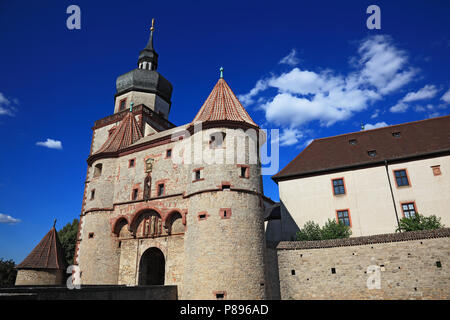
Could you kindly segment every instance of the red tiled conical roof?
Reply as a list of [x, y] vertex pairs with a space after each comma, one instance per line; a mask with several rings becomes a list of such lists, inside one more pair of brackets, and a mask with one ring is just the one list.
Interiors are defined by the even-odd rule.
[[67, 263], [65, 259], [65, 254], [61, 244], [58, 237], [55, 227], [53, 227], [44, 237], [28, 256], [17, 267], [17, 269], [67, 269]]
[[95, 154], [107, 152], [114, 152], [120, 150], [129, 146], [137, 141], [143, 137], [140, 127], [132, 113], [133, 112], [128, 112], [121, 122], [111, 135]]
[[257, 126], [246, 111], [224, 79], [220, 78], [205, 102], [192, 122], [217, 121], [221, 121], [226, 120], [230, 121], [245, 122], [255, 126]]

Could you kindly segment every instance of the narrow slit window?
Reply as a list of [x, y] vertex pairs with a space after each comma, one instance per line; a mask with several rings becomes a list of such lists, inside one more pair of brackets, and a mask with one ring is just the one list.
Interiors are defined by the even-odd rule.
[[134, 190], [133, 188], [132, 196], [132, 200], [136, 200], [138, 197], [138, 190], [136, 187]]
[[158, 193], [158, 197], [159, 196], [165, 195], [164, 194], [165, 185], [163, 184], [158, 184], [158, 190], [157, 188]]
[[131, 168], [135, 166], [135, 159], [130, 159], [129, 162], [129, 168]]
[[171, 158], [172, 154], [172, 149], [168, 149], [166, 152], [166, 158]]
[[126, 107], [126, 99], [124, 99], [120, 101], [119, 106], [119, 111], [121, 111], [125, 109]]
[[92, 201], [95, 197], [95, 189], [91, 191], [90, 201], [91, 199]]
[[193, 176], [194, 181], [198, 181], [201, 180], [201, 170], [199, 169], [197, 170], [195, 170], [194, 173], [194, 178]]
[[94, 177], [98, 177], [101, 176], [102, 172], [102, 164], [100, 163], [98, 164], [96, 164], [94, 168]]

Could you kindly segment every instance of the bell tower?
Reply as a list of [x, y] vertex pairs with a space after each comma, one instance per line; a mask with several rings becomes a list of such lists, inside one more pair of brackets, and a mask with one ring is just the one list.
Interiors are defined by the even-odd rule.
[[116, 88], [114, 113], [121, 112], [130, 108], [131, 102], [136, 106], [142, 103], [167, 121], [171, 105], [172, 84], [157, 71], [158, 63], [158, 55], [155, 50], [153, 44], [154, 24], [155, 20], [152, 18], [152, 25], [150, 29], [150, 36], [146, 47], [141, 51], [138, 59], [137, 68], [118, 77], [116, 81]]

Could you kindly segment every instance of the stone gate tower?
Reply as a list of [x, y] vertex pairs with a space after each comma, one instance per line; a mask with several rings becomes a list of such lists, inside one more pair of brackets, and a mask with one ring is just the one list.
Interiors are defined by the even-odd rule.
[[[265, 199], [262, 188], [259, 148], [262, 138], [259, 127], [252, 120], [221, 75], [217, 83], [193, 121], [178, 127], [167, 120], [171, 106], [172, 85], [157, 71], [158, 57], [153, 47], [153, 26], [148, 44], [140, 53], [137, 68], [117, 78], [114, 113], [95, 122], [88, 165], [76, 251], [74, 259], [81, 272], [81, 284], [158, 285], [176, 285], [181, 299], [265, 299], [266, 283], [264, 272], [264, 257], [265, 250], [263, 212]], [[208, 154], [214, 155], [214, 159], [208, 158]]]

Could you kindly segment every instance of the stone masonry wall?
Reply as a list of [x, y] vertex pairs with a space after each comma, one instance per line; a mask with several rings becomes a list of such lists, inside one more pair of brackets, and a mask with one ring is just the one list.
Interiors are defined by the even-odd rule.
[[[384, 235], [355, 238], [351, 241], [344, 239], [326, 242], [316, 241], [308, 248], [308, 242], [282, 242], [277, 246], [279, 269], [281, 299], [450, 299], [450, 229], [441, 229], [436, 231], [409, 232], [402, 234]], [[373, 265], [378, 267], [381, 275], [381, 289], [368, 289], [367, 280], [372, 274], [367, 272], [367, 267]], [[360, 245], [349, 245], [350, 243], [357, 244], [359, 241]]]
[[23, 269], [18, 271], [15, 284], [16, 286], [25, 285], [59, 285], [63, 284], [64, 276], [64, 270], [39, 270]]

